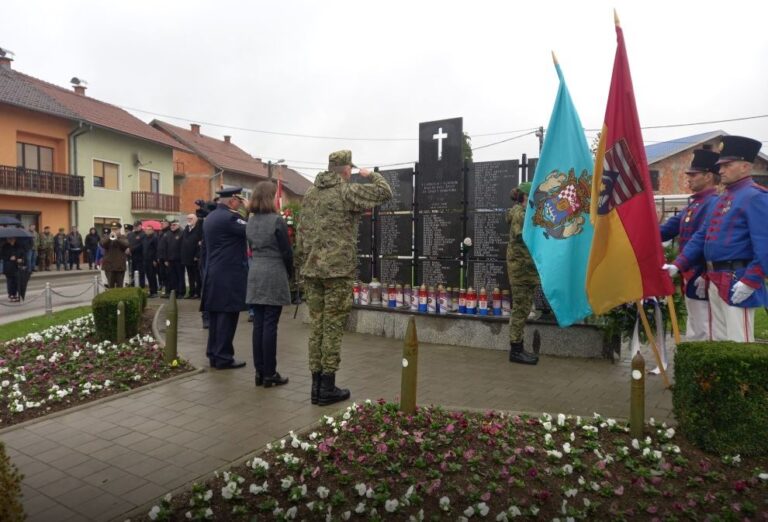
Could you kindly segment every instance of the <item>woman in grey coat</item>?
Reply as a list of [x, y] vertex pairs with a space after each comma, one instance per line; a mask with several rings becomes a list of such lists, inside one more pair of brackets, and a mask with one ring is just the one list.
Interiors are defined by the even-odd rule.
[[276, 211], [274, 199], [276, 190], [272, 181], [259, 182], [255, 187], [249, 204], [250, 216], [247, 224], [246, 235], [252, 254], [248, 275], [246, 301], [254, 310], [252, 346], [254, 363], [256, 370], [255, 382], [257, 386], [271, 387], [288, 383], [288, 378], [283, 377], [277, 372], [276, 351], [278, 324], [283, 305], [290, 305], [289, 278], [293, 276], [293, 257], [286, 224], [283, 219]]

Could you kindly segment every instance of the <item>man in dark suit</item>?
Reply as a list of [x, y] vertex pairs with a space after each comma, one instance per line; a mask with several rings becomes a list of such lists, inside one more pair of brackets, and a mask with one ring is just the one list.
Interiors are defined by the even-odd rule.
[[245, 367], [245, 362], [235, 360], [233, 341], [240, 312], [245, 310], [246, 287], [248, 270], [246, 250], [246, 222], [238, 211], [244, 206], [240, 188], [221, 189], [217, 193], [220, 197], [217, 207], [206, 217], [203, 227], [203, 235], [206, 248], [202, 288], [201, 310], [209, 312], [209, 334], [206, 354], [212, 367], [220, 369], [229, 369]]

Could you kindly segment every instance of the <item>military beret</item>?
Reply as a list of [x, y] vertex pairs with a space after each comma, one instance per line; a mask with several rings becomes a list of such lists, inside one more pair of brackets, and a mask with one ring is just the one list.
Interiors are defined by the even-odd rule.
[[754, 162], [762, 145], [760, 142], [751, 138], [739, 136], [723, 136], [720, 146], [720, 156], [717, 165], [734, 161], [745, 161], [750, 163]]
[[357, 167], [352, 161], [352, 152], [349, 150], [341, 150], [331, 153], [329, 156], [329, 167], [342, 166], [346, 166], [348, 165], [357, 168]]

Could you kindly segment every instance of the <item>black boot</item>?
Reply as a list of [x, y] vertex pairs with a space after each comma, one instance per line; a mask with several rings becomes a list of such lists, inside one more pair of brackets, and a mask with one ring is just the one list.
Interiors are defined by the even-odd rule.
[[311, 399], [311, 404], [318, 404], [320, 391], [321, 376], [321, 372], [312, 372]]
[[258, 372], [256, 372], [255, 377], [255, 385], [258, 386], [262, 386], [264, 383], [264, 379], [262, 375]]
[[273, 386], [277, 386], [287, 384], [290, 379], [282, 377], [277, 371], [275, 374], [269, 377], [264, 377], [264, 381], [263, 383], [265, 388], [269, 388]]
[[509, 361], [521, 364], [536, 365], [538, 362], [538, 356], [529, 353], [524, 350], [523, 341], [518, 342], [510, 342], [510, 346]]
[[318, 401], [318, 405], [327, 405], [346, 400], [350, 398], [350, 391], [347, 389], [341, 389], [336, 387], [335, 382], [335, 373], [323, 373], [320, 377], [320, 387]]

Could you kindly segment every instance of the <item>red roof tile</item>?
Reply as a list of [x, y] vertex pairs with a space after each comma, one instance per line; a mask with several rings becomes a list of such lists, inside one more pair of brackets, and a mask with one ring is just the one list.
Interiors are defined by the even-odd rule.
[[0, 72], [0, 101], [13, 105], [74, 120], [82, 120], [94, 125], [181, 150], [188, 150], [185, 146], [118, 107], [49, 83], [13, 70], [3, 68]]
[[[253, 157], [232, 143], [221, 140], [158, 120], [154, 120], [149, 124], [162, 130], [191, 149], [200, 156], [219, 169], [252, 175], [262, 179], [268, 179], [268, 166], [260, 160]], [[284, 187], [298, 195], [303, 195], [310, 186], [311, 182], [298, 173], [287, 167], [278, 168], [273, 166], [273, 177], [282, 172]]]

